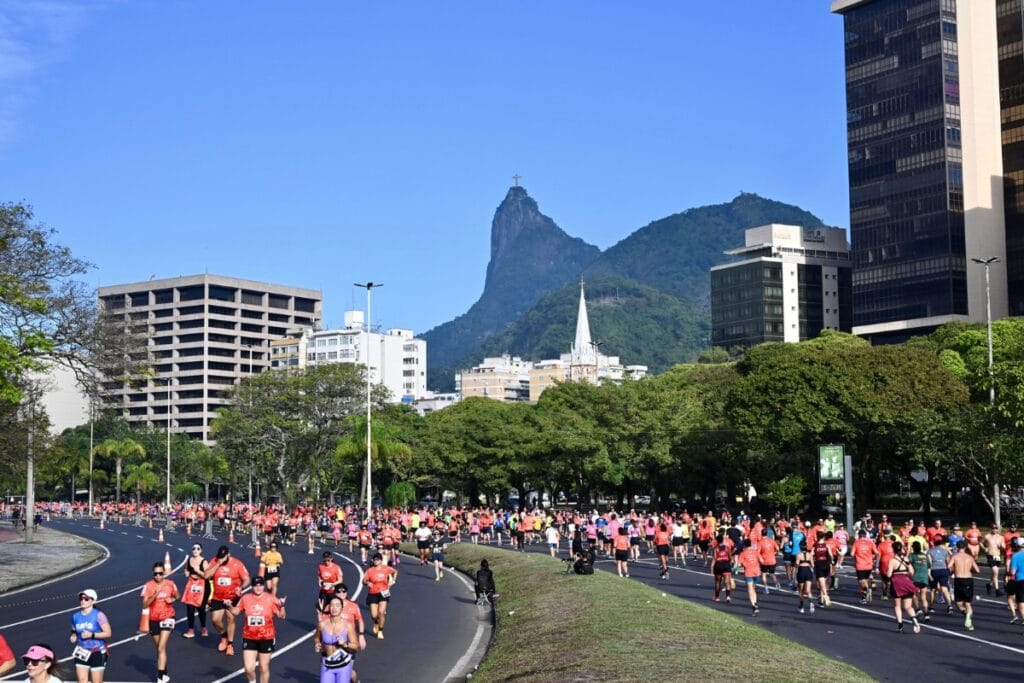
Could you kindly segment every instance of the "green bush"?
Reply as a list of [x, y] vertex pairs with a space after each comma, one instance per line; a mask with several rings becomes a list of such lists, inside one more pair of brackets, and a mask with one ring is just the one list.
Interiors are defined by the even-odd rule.
[[387, 505], [391, 507], [404, 507], [416, 501], [416, 493], [415, 486], [409, 482], [395, 482], [386, 489], [384, 494]]

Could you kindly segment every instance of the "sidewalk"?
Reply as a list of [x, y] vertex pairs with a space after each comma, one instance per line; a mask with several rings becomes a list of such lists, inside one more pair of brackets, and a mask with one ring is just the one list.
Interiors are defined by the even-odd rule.
[[36, 527], [34, 543], [30, 544], [23, 543], [24, 533], [20, 528], [16, 530], [8, 524], [1, 524], [0, 529], [0, 595], [12, 590], [29, 585], [40, 583], [54, 577], [61, 576], [85, 567], [103, 556], [103, 551], [99, 546], [72, 535], [44, 527]]

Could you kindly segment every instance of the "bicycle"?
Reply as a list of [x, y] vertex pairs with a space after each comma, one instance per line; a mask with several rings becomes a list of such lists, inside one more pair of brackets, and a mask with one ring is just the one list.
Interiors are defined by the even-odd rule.
[[476, 601], [477, 606], [482, 607], [489, 607], [493, 608], [496, 600], [501, 595], [494, 591], [486, 591], [479, 594]]

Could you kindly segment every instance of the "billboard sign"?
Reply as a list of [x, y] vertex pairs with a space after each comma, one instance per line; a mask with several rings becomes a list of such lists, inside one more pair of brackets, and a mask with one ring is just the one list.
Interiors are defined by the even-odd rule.
[[823, 494], [844, 493], [845, 467], [844, 459], [845, 451], [843, 444], [819, 445], [819, 493]]

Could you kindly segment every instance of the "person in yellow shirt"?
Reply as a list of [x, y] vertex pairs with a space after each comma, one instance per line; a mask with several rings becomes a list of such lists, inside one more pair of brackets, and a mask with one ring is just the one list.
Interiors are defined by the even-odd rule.
[[265, 577], [265, 587], [269, 593], [276, 595], [280, 576], [280, 569], [284, 562], [283, 558], [278, 549], [278, 545], [275, 540], [262, 555], [260, 560], [259, 575]]

